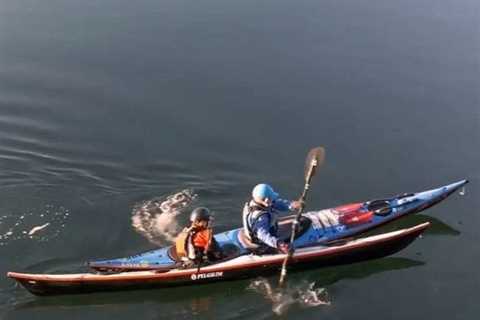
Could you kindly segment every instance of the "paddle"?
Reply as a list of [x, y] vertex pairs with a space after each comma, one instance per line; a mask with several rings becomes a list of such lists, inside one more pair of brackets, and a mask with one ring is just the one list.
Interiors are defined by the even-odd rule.
[[284, 260], [282, 265], [282, 269], [280, 274], [279, 285], [282, 286], [286, 277], [287, 271], [286, 267], [289, 261], [294, 253], [294, 244], [295, 234], [297, 230], [298, 223], [305, 205], [306, 196], [310, 186], [311, 179], [315, 175], [317, 167], [320, 167], [323, 163], [325, 159], [325, 149], [322, 147], [317, 147], [312, 149], [311, 149], [307, 155], [305, 166], [305, 183], [303, 191], [299, 201], [301, 201], [301, 206], [297, 212], [294, 220], [292, 223], [292, 227], [290, 239], [290, 244], [289, 249], [287, 255]]

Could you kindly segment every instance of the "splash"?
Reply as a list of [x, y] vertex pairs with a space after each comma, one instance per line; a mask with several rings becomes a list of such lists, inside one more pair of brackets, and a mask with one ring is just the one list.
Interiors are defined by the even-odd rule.
[[37, 232], [42, 230], [46, 228], [46, 227], [50, 225], [50, 223], [48, 222], [40, 226], [36, 226], [31, 229], [28, 233], [29, 236], [31, 236]]
[[266, 299], [271, 301], [272, 305], [272, 310], [275, 314], [280, 315], [284, 314], [292, 305], [297, 304], [303, 307], [315, 307], [323, 305], [330, 305], [331, 303], [329, 299], [328, 294], [325, 288], [316, 288], [314, 282], [309, 283], [303, 282], [292, 287], [279, 288], [275, 288], [265, 279], [261, 278], [251, 282], [248, 289], [254, 291], [263, 295]]
[[164, 241], [173, 242], [180, 229], [178, 222], [176, 218], [190, 206], [197, 197], [193, 190], [186, 189], [164, 198], [156, 198], [142, 202], [134, 207], [131, 219], [133, 228], [151, 242], [157, 245], [164, 245]]
[[51, 205], [45, 205], [44, 208], [37, 210], [32, 210], [21, 214], [13, 213], [0, 216], [0, 246], [5, 246], [9, 244], [13, 241], [22, 240], [33, 240], [41, 242], [45, 242], [58, 237], [61, 232], [65, 227], [70, 214], [70, 211], [62, 206], [58, 207]]

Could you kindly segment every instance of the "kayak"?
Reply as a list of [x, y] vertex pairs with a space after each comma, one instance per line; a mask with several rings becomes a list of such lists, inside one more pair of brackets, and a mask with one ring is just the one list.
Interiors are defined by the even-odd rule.
[[[324, 210], [308, 212], [302, 215], [294, 243], [295, 248], [302, 248], [325, 244], [358, 235], [396, 219], [425, 210], [443, 200], [451, 194], [468, 183], [468, 180], [463, 180], [434, 189], [416, 193], [404, 194], [388, 198], [344, 205]], [[176, 250], [171, 246], [128, 257], [106, 260], [91, 261], [87, 263], [89, 267], [97, 271], [108, 272], [120, 272], [146, 270], [167, 270], [178, 267], [179, 262], [174, 251]], [[246, 237], [242, 228], [239, 228], [217, 234], [215, 238], [224, 253], [229, 259], [250, 253], [255, 247]], [[291, 215], [280, 219], [278, 235], [281, 240], [289, 239], [292, 222], [295, 216]]]
[[[174, 247], [170, 246], [129, 257], [109, 260], [92, 261], [88, 263], [89, 267], [100, 273], [60, 274], [32, 274], [9, 272], [7, 276], [14, 279], [35, 295], [45, 295], [78, 293], [187, 285], [246, 278], [278, 272], [286, 254], [254, 254], [256, 245], [248, 241], [241, 227], [214, 235], [225, 257], [221, 260], [192, 268], [183, 267], [177, 256]], [[403, 216], [422, 211], [436, 204], [467, 184], [469, 180], [463, 180], [434, 189], [416, 193], [404, 194], [388, 198], [344, 205], [324, 210], [308, 212], [302, 215], [294, 241], [295, 252], [289, 264], [290, 269], [295, 270], [352, 263], [387, 256], [404, 248], [419, 236], [429, 226], [428, 222], [406, 229], [355, 239], [353, 237]], [[279, 239], [288, 239], [294, 216], [286, 216], [279, 223]]]
[[[279, 271], [286, 254], [269, 254], [263, 255], [247, 254], [225, 261], [198, 268], [178, 268], [165, 271], [159, 270], [134, 271], [111, 274], [82, 273], [78, 274], [32, 274], [9, 272], [7, 276], [14, 279], [32, 293], [36, 295], [51, 295], [89, 293], [93, 292], [155, 288], [202, 284], [213, 282], [233, 280], [270, 275]], [[370, 259], [380, 258], [394, 253], [406, 247], [427, 229], [430, 223], [426, 222], [413, 227], [377, 235], [351, 240], [337, 241], [333, 243], [316, 245], [297, 249], [290, 260], [289, 267], [290, 271], [352, 263]]]

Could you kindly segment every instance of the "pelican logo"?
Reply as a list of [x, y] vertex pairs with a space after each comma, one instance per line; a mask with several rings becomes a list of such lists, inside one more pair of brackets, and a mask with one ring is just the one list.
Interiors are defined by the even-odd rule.
[[193, 274], [191, 275], [191, 279], [195, 281], [196, 280], [204, 279], [213, 278], [223, 277], [223, 272], [209, 272], [211, 273], [207, 273]]

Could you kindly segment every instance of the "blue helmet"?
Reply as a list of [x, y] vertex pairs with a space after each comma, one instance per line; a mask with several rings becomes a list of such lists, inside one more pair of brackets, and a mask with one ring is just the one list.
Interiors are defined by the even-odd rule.
[[252, 191], [252, 196], [255, 200], [255, 198], [263, 199], [267, 198], [273, 201], [277, 199], [279, 195], [273, 189], [270, 185], [261, 183], [263, 184], [260, 184], [256, 185]]

